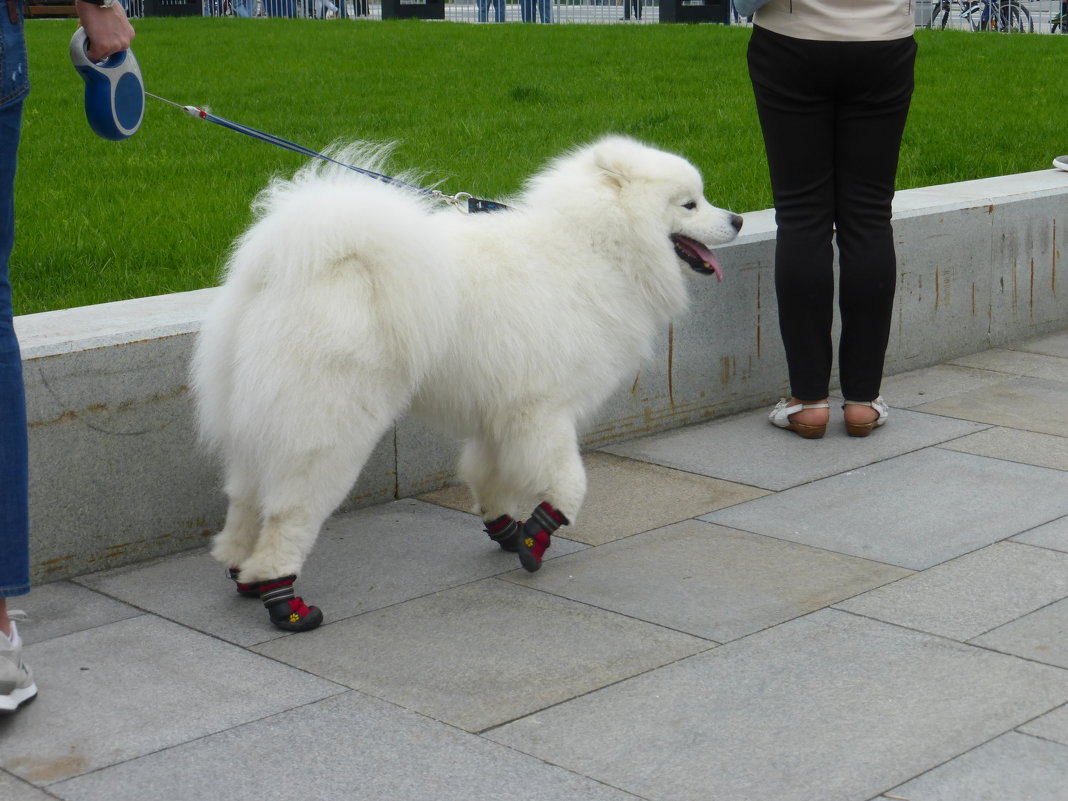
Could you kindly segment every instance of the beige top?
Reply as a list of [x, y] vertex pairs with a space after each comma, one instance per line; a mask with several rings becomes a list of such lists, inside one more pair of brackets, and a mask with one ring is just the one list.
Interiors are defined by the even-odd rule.
[[915, 0], [771, 0], [756, 11], [754, 24], [776, 33], [802, 39], [832, 41], [887, 41], [912, 36], [915, 28]]

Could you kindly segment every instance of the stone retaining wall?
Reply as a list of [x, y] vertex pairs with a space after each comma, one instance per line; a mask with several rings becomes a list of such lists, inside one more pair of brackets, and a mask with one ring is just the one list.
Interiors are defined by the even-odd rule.
[[[45, 582], [199, 546], [221, 525], [225, 507], [216, 467], [196, 448], [186, 372], [192, 343], [214, 289], [17, 317], [26, 377], [31, 449], [32, 570], [35, 583]], [[1052, 170], [900, 192], [895, 201], [895, 228], [899, 252], [899, 278], [894, 325], [885, 369], [889, 375], [937, 363], [1068, 327], [1068, 289], [1058, 271], [1061, 254], [1068, 251], [1068, 173]], [[691, 312], [661, 334], [655, 359], [615, 394], [583, 437], [587, 448], [768, 405], [787, 392], [771, 270], [774, 234], [772, 211], [747, 213], [743, 236], [719, 252], [727, 279], [723, 284], [694, 277]], [[345, 505], [350, 508], [414, 495], [440, 487], [451, 480], [458, 445], [407, 417], [381, 442]]]

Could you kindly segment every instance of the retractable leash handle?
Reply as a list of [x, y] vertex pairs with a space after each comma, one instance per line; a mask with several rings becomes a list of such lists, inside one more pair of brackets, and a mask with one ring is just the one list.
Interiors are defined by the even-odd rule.
[[85, 109], [88, 122], [93, 131], [102, 138], [117, 141], [130, 137], [139, 129], [144, 113], [144, 87], [138, 64], [132, 50], [118, 51], [99, 63], [90, 60], [87, 53], [88, 41], [86, 33], [80, 26], [71, 39], [70, 54], [74, 66], [85, 82]]

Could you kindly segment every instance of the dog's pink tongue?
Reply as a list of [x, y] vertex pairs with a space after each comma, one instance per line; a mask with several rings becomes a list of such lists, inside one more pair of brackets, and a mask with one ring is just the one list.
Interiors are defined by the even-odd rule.
[[724, 280], [721, 267], [715, 256], [705, 247], [701, 243], [691, 239], [689, 243], [696, 253], [702, 260], [715, 274], [719, 283]]
[[722, 282], [724, 279], [721, 267], [716, 258], [711, 253], [706, 250], [702, 257], [715, 274], [718, 282]]

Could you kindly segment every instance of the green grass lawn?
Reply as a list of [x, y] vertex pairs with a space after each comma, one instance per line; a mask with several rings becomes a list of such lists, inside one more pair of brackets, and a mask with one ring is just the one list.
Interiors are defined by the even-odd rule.
[[[704, 173], [710, 201], [740, 212], [770, 207], [770, 187], [744, 59], [749, 29], [712, 25], [600, 26], [477, 25], [407, 21], [341, 21], [185, 18], [137, 20], [135, 48], [148, 91], [320, 150], [337, 140], [397, 140], [397, 168], [416, 168], [444, 190], [503, 199], [548, 157], [610, 131], [628, 134], [689, 157]], [[213, 286], [230, 243], [248, 222], [250, 201], [271, 176], [290, 173], [304, 161], [302, 156], [247, 138], [149, 98], [142, 129], [121, 144], [100, 140], [84, 121], [81, 81], [66, 55], [75, 21], [38, 20], [27, 23], [32, 89], [26, 105], [17, 184], [17, 241], [11, 269], [18, 314]], [[903, 148], [900, 189], [1048, 168], [1053, 156], [1068, 152], [1068, 118], [1063, 76], [1068, 56], [1061, 38], [919, 31], [918, 85]]]

